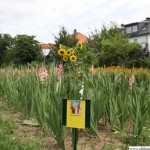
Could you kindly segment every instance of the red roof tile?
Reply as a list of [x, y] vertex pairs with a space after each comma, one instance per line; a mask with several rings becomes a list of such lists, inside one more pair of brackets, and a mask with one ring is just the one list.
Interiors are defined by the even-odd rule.
[[71, 37], [74, 36], [78, 39], [78, 42], [86, 43], [87, 41], [87, 37], [81, 33], [79, 31], [78, 33], [76, 29], [74, 29], [74, 34], [70, 35]]
[[75, 35], [79, 42], [86, 43], [87, 41], [87, 37], [81, 33], [79, 32], [78, 31]]
[[43, 49], [47, 49], [54, 48], [56, 46], [53, 44], [40, 44], [41, 48]]

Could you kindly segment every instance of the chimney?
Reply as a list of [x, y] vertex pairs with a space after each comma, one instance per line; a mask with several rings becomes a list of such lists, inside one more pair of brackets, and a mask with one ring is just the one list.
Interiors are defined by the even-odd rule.
[[123, 24], [121, 24], [121, 27], [124, 28], [126, 26]]
[[77, 33], [77, 30], [75, 28], [74, 30], [74, 35], [78, 34]]

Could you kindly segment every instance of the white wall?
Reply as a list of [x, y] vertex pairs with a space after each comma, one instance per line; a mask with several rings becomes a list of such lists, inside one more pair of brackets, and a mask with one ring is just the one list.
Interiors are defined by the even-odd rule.
[[51, 49], [42, 49], [43, 55], [46, 56], [49, 54], [50, 50]]
[[140, 35], [142, 36], [132, 37], [130, 38], [130, 42], [135, 42], [135, 41], [141, 44], [143, 48], [144, 46], [145, 48], [145, 44], [148, 42], [149, 47], [148, 48], [149, 52], [150, 50], [150, 35]]

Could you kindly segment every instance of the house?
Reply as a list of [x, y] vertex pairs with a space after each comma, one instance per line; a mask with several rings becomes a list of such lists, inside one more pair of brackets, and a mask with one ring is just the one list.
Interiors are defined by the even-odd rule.
[[71, 35], [69, 36], [75, 36], [78, 40], [78, 42], [86, 43], [87, 41], [87, 37], [81, 33], [79, 31], [78, 33], [76, 29], [74, 29], [74, 33]]
[[125, 25], [122, 25], [123, 28], [124, 26], [125, 32], [129, 37], [130, 39], [130, 42], [137, 42], [141, 44], [143, 48], [146, 48], [146, 50], [150, 51], [150, 19], [148, 16], [145, 20], [137, 22], [130, 23]]
[[43, 55], [46, 56], [48, 55], [51, 49], [55, 47], [55, 45], [53, 44], [49, 44], [51, 43], [47, 44], [43, 43], [44, 44], [40, 44], [40, 45], [42, 49]]

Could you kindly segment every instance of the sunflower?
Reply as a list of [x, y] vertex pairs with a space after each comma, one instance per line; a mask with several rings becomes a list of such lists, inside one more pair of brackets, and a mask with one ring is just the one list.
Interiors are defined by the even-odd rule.
[[82, 42], [80, 42], [79, 41], [78, 46], [81, 50], [83, 47], [83, 46]]
[[63, 56], [67, 55], [66, 54], [66, 51], [64, 49], [60, 49], [59, 51], [58, 49], [58, 55]]
[[66, 51], [67, 56], [70, 56], [72, 54], [72, 50], [70, 49]]
[[65, 55], [64, 57], [63, 55], [63, 60], [64, 62], [68, 61], [68, 57]]
[[72, 55], [71, 57], [70, 55], [70, 60], [71, 62], [75, 62], [77, 59], [78, 58], [74, 55]]
[[59, 49], [62, 49], [62, 44], [59, 44]]

